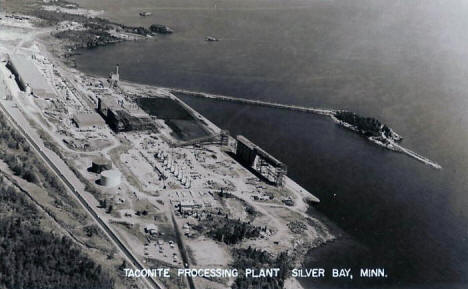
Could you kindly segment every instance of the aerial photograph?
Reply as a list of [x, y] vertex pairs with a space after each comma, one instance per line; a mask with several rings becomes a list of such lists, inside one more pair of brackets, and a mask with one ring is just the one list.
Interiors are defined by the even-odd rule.
[[408, 289], [468, 289], [468, 2], [463, 0], [5, 0], [0, 0], [0, 289]]

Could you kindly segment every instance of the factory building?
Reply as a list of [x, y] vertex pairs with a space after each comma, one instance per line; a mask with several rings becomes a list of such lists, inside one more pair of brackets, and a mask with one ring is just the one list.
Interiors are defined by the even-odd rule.
[[123, 102], [125, 101], [110, 97], [106, 97], [98, 99], [98, 111], [104, 118], [110, 127], [116, 132], [144, 130], [151, 130], [155, 129], [155, 124], [150, 117], [145, 114], [136, 104]]
[[117, 170], [106, 170], [101, 173], [100, 184], [101, 185], [107, 187], [115, 187], [121, 184], [121, 173]]
[[74, 115], [72, 119], [76, 126], [81, 129], [99, 128], [103, 128], [107, 125], [106, 124], [103, 118], [98, 114], [94, 112], [79, 112]]
[[176, 203], [175, 207], [178, 209], [179, 213], [184, 214], [190, 214], [195, 210], [203, 208], [201, 207], [203, 206], [199, 203], [191, 199], [187, 200], [181, 200], [181, 201]]
[[263, 177], [277, 186], [283, 186], [284, 178], [287, 172], [287, 168], [285, 164], [284, 164], [278, 160], [261, 148], [253, 143], [249, 140], [243, 136], [239, 135], [236, 139], [237, 141], [236, 156], [240, 163], [245, 166], [253, 169]]
[[137, 104], [126, 102], [124, 100], [120, 100], [116, 98], [111, 95], [105, 95], [107, 96], [100, 97], [98, 100], [98, 111], [104, 118], [108, 118], [110, 112], [121, 111], [119, 110], [126, 111], [132, 114], [141, 114], [141, 110], [138, 106]]
[[22, 55], [9, 55], [9, 58], [7, 66], [9, 70], [13, 73], [20, 89], [25, 92], [32, 93], [35, 97], [47, 99], [55, 98], [56, 96], [52, 88], [49, 84], [46, 79], [32, 61], [30, 57]]

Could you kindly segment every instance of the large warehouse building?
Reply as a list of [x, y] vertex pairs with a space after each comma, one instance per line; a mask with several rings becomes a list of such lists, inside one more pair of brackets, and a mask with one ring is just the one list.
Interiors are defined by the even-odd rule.
[[15, 76], [17, 82], [19, 86], [22, 91], [26, 91], [28, 86], [31, 90], [31, 93], [35, 96], [41, 98], [55, 98], [55, 94], [53, 90], [45, 78], [34, 64], [29, 56], [21, 55], [9, 55], [9, 60], [7, 66]]

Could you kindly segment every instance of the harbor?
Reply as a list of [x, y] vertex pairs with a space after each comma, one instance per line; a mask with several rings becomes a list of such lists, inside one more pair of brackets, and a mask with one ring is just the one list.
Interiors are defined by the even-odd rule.
[[[335, 114], [341, 110], [333, 109], [329, 109], [317, 108], [294, 105], [282, 104], [278, 103], [252, 99], [235, 97], [191, 91], [182, 89], [165, 88], [175, 94], [181, 94], [186, 96], [197, 97], [213, 100], [224, 101], [259, 106], [268, 107], [278, 109], [282, 109], [299, 112], [309, 113], [328, 116], [335, 122], [346, 128], [351, 128], [351, 130], [359, 132], [360, 131], [343, 122], [336, 119]], [[393, 151], [402, 153], [436, 169], [442, 169], [442, 166], [435, 162], [407, 148], [406, 148], [392, 140], [386, 138], [386, 144], [372, 138], [369, 138], [370, 141], [378, 145]]]

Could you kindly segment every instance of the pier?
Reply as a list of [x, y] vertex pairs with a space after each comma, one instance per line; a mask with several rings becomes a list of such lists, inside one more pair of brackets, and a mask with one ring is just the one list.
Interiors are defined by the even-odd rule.
[[179, 93], [184, 95], [216, 100], [247, 104], [275, 108], [310, 113], [329, 116], [333, 115], [337, 110], [308, 107], [293, 105], [284, 104], [259, 100], [247, 99], [235, 97], [212, 94], [200, 92], [196, 92], [183, 89], [170, 88], [170, 93]]
[[435, 162], [423, 156], [419, 155], [419, 154], [400, 145], [394, 142], [392, 142], [392, 144], [396, 149], [396, 150], [405, 154], [427, 165], [431, 166], [436, 169], [442, 169], [442, 166]]

